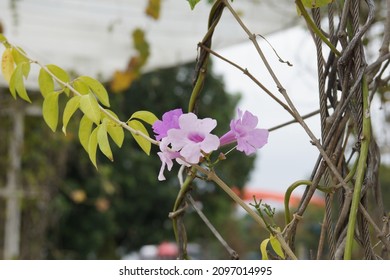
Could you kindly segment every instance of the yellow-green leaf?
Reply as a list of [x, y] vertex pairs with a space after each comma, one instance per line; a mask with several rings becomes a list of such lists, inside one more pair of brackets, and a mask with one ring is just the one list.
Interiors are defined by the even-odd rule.
[[79, 107], [80, 101], [81, 96], [74, 96], [68, 101], [65, 107], [63, 115], [63, 125], [62, 130], [65, 135], [66, 135], [66, 128], [70, 119], [75, 112]]
[[93, 123], [85, 114], [81, 119], [80, 121], [78, 134], [81, 145], [82, 145], [86, 152], [88, 152], [88, 146], [89, 140], [91, 133], [93, 125]]
[[[51, 73], [58, 79], [63, 83], [67, 84], [70, 80], [69, 76], [66, 71], [59, 67], [55, 65], [49, 64], [51, 65], [46, 65], [46, 66]], [[57, 81], [57, 82], [67, 95], [69, 95], [69, 89], [67, 88], [62, 84]]]
[[267, 247], [268, 243], [270, 239], [266, 238], [268, 239], [263, 240], [260, 245], [260, 249], [262, 257], [262, 260], [268, 260]]
[[107, 131], [110, 136], [117, 146], [120, 147], [122, 146], [124, 139], [124, 132], [123, 128], [118, 125], [115, 124], [111, 122], [107, 124]]
[[[150, 155], [151, 145], [151, 143], [147, 140], [141, 136], [136, 134], [132, 132], [132, 135], [138, 144], [147, 155]], [[143, 133], [146, 135], [149, 135], [148, 132], [145, 127], [142, 123], [136, 120], [130, 120], [128, 123], [128, 125], [134, 129]]]
[[142, 111], [138, 111], [134, 113], [133, 113], [130, 119], [130, 120], [134, 119], [138, 119], [144, 121], [149, 124], [151, 125], [155, 124], [153, 123], [159, 119], [151, 112], [147, 111], [140, 110]]
[[10, 48], [6, 48], [2, 55], [2, 62], [1, 66], [2, 74], [7, 82], [10, 83], [10, 80], [13, 73], [15, 69], [15, 64], [14, 59], [12, 55], [12, 51]]
[[98, 81], [97, 80], [87, 76], [82, 76], [78, 78], [78, 79], [85, 83], [92, 91], [97, 97], [103, 105], [108, 107], [110, 106], [109, 101], [109, 99], [107, 91], [103, 85]]
[[58, 78], [58, 79], [64, 83], [68, 83], [70, 79], [69, 80], [69, 76], [66, 71], [61, 68], [55, 65], [51, 64], [50, 65], [46, 65], [46, 66], [52, 74]]
[[49, 94], [48, 94], [44, 100], [43, 102], [42, 111], [43, 117], [45, 121], [52, 131], [55, 132], [58, 122], [58, 116], [59, 112], [58, 99], [59, 93], [57, 92], [53, 92]]
[[[107, 131], [110, 136], [118, 147], [121, 147], [123, 143], [124, 139], [124, 132], [123, 128], [112, 120], [111, 119], [107, 114], [103, 113], [102, 112], [102, 117], [103, 121], [101, 122], [106, 122], [107, 124]], [[116, 119], [119, 120], [118, 116], [113, 112], [110, 110], [106, 109], [107, 112]]]
[[89, 93], [89, 87], [83, 82], [77, 79], [73, 82], [73, 84], [72, 85], [74, 89], [78, 92], [83, 95], [85, 95]]
[[52, 77], [42, 68], [41, 67], [38, 78], [38, 82], [41, 93], [43, 97], [46, 97], [47, 94], [50, 93], [54, 91], [54, 82]]
[[101, 115], [99, 106], [97, 101], [94, 95], [91, 92], [87, 95], [85, 95], [80, 98], [80, 108], [85, 115], [92, 121], [97, 124], [99, 124], [100, 123]]
[[21, 63], [26, 62], [28, 63], [29, 61], [27, 57], [22, 54], [25, 54], [24, 50], [19, 47], [12, 49], [12, 54], [16, 64], [20, 64]]
[[26, 101], [31, 103], [31, 101], [26, 91], [24, 83], [23, 74], [23, 67], [24, 63], [18, 64], [12, 75], [10, 81], [10, 91], [14, 98], [16, 98], [16, 93], [23, 99]]
[[303, 5], [307, 8], [318, 8], [326, 5], [334, 1], [335, 0], [301, 0]]
[[98, 144], [97, 136], [98, 128], [97, 126], [92, 132], [89, 138], [88, 147], [88, 151], [89, 157], [91, 161], [97, 169], [96, 157], [96, 153]]
[[277, 255], [283, 259], [285, 259], [285, 256], [280, 243], [277, 239], [276, 237], [271, 235], [270, 238], [270, 243], [273, 249]]
[[112, 161], [113, 161], [113, 157], [112, 153], [108, 139], [107, 131], [106, 127], [106, 123], [104, 123], [98, 127], [97, 135], [97, 139], [99, 147], [103, 154]]
[[26, 62], [22, 64], [22, 69], [23, 75], [25, 78], [26, 79], [27, 79], [30, 72], [30, 63], [28, 62]]

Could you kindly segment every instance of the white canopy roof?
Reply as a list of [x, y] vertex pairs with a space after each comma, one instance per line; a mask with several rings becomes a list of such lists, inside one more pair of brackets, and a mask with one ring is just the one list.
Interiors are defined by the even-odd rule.
[[[145, 15], [145, 10], [148, 1], [136, 0], [26, 0], [13, 1], [0, 0], [0, 21], [3, 27], [5, 36], [13, 43], [23, 48], [36, 59], [46, 64], [55, 64], [67, 70], [71, 70], [83, 75], [98, 76], [104, 80], [110, 79], [115, 70], [124, 70], [130, 57], [135, 54], [132, 44], [131, 32], [138, 27], [145, 31], [150, 47], [151, 55], [145, 68], [146, 71], [188, 62], [195, 59], [197, 52], [197, 43], [201, 41], [207, 29], [208, 16], [211, 6], [206, 0], [202, 0], [192, 12], [186, 0], [161, 0], [161, 11], [159, 20], [155, 20]], [[294, 5], [291, 1], [285, 0], [274, 1], [270, 0], [263, 1], [253, 0], [236, 0], [232, 4], [252, 32], [264, 35], [289, 27], [297, 17]], [[241, 29], [229, 11], [225, 10], [222, 18], [213, 38], [213, 47], [218, 49], [230, 46], [247, 40], [247, 36]], [[6, 83], [1, 77], [0, 84]], [[32, 72], [31, 76], [37, 75]]]

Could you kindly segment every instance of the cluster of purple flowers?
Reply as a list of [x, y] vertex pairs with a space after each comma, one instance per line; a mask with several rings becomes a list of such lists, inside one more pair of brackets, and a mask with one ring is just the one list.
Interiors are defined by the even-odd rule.
[[257, 128], [258, 118], [249, 112], [238, 110], [238, 118], [231, 121], [230, 126], [230, 130], [220, 138], [210, 132], [217, 126], [216, 120], [209, 118], [200, 119], [193, 113], [185, 113], [180, 109], [175, 109], [165, 113], [162, 117], [162, 120], [157, 120], [153, 125], [153, 129], [156, 139], [160, 141], [160, 152], [157, 153], [162, 163], [158, 178], [160, 181], [165, 180], [164, 173], [165, 167], [170, 171], [173, 165], [174, 158], [180, 165], [190, 166], [193, 164], [198, 164], [204, 155], [212, 152], [225, 145], [233, 143], [237, 143], [236, 149], [248, 155], [252, 154], [266, 144], [268, 139], [268, 130]]

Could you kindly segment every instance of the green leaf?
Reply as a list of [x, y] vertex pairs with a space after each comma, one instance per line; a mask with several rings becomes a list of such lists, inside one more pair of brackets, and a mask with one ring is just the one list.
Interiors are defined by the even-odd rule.
[[43, 117], [45, 121], [52, 131], [55, 132], [56, 129], [58, 124], [58, 116], [59, 112], [58, 99], [59, 93], [57, 92], [53, 92], [49, 94], [48, 94], [44, 100], [43, 102], [42, 111]]
[[307, 8], [318, 8], [326, 5], [334, 1], [335, 0], [301, 0], [303, 5]]
[[276, 254], [283, 259], [285, 259], [285, 255], [283, 251], [280, 243], [277, 239], [276, 237], [271, 235], [269, 240], [272, 247]]
[[[150, 155], [151, 145], [151, 143], [147, 140], [141, 136], [131, 132], [132, 135], [138, 144], [147, 155]], [[145, 127], [142, 123], [136, 120], [130, 120], [128, 123], [128, 125], [134, 129], [139, 131], [145, 134], [145, 135], [149, 135], [148, 132]]]
[[91, 92], [87, 95], [85, 95], [81, 97], [80, 102], [80, 108], [83, 113], [92, 121], [97, 124], [99, 124], [101, 119], [101, 115], [99, 106], [97, 101], [94, 95]]
[[23, 75], [25, 78], [26, 79], [27, 79], [31, 68], [30, 65], [30, 63], [28, 62], [26, 62], [22, 64]]
[[260, 249], [262, 256], [262, 260], [268, 260], [267, 248], [266, 250], [266, 248], [270, 239], [268, 238], [264, 240], [263, 240], [260, 245]]
[[[110, 119], [107, 114], [103, 113], [102, 115], [103, 121], [107, 123], [107, 131], [110, 136], [118, 147], [121, 147], [123, 143], [124, 139], [124, 131], [122, 127]], [[119, 120], [118, 116], [113, 112], [110, 110], [106, 109], [107, 111], [108, 112], [117, 119]]]
[[74, 81], [72, 85], [74, 89], [78, 92], [83, 95], [87, 95], [89, 92], [90, 91], [88, 85], [87, 85], [83, 82], [77, 79], [75, 80]]
[[194, 9], [196, 5], [201, 1], [199, 0], [187, 0], [189, 3], [192, 11]]
[[19, 64], [25, 62], [29, 63], [29, 61], [27, 57], [22, 54], [26, 54], [25, 53], [23, 49], [19, 47], [17, 47], [12, 49], [12, 54], [16, 64], [18, 65]]
[[108, 139], [106, 124], [105, 121], [103, 124], [98, 127], [97, 135], [97, 139], [99, 147], [99, 148], [106, 157], [112, 161], [113, 161], [113, 156]]
[[88, 152], [88, 146], [89, 140], [91, 133], [93, 125], [93, 122], [85, 115], [81, 118], [79, 126], [79, 130], [78, 134], [81, 145], [82, 145], [86, 152]]
[[54, 82], [52, 77], [42, 68], [41, 67], [38, 78], [38, 82], [41, 93], [43, 97], [46, 97], [47, 94], [54, 91]]
[[10, 83], [10, 80], [13, 73], [15, 69], [15, 64], [14, 59], [12, 54], [12, 50], [10, 48], [6, 48], [2, 55], [2, 61], [1, 68], [3, 76], [8, 83]]
[[26, 63], [22, 63], [18, 65], [17, 66], [12, 75], [10, 81], [10, 90], [13, 97], [16, 98], [16, 93], [23, 99], [28, 102], [31, 103], [31, 101], [27, 93], [24, 85], [23, 72], [23, 65]]
[[[66, 71], [56, 65], [50, 64], [51, 65], [46, 65], [47, 69], [58, 79], [64, 83], [66, 84], [69, 83], [70, 79], [69, 76]], [[64, 90], [67, 95], [69, 94], [69, 89], [65, 87], [65, 86], [57, 81], [57, 82], [60, 86]]]
[[158, 119], [152, 112], [146, 111], [138, 111], [134, 113], [133, 113], [131, 117], [130, 116], [130, 120], [134, 119], [138, 119], [146, 122], [147, 123], [151, 125], [153, 125], [155, 121], [159, 120]]
[[79, 107], [80, 101], [81, 96], [74, 96], [68, 101], [65, 107], [63, 115], [63, 125], [62, 130], [65, 135], [66, 135], [66, 128], [70, 119], [75, 112]]
[[91, 161], [97, 169], [96, 156], [96, 154], [98, 143], [97, 135], [98, 131], [98, 127], [96, 127], [92, 132], [89, 138], [88, 147], [88, 151], [89, 157]]
[[109, 107], [110, 106], [109, 101], [109, 99], [107, 91], [103, 85], [98, 81], [97, 80], [87, 76], [82, 76], [78, 78], [78, 79], [85, 83], [98, 98], [103, 105], [107, 107]]
[[118, 125], [115, 124], [111, 122], [107, 124], [107, 131], [110, 136], [117, 146], [120, 147], [122, 146], [124, 139], [124, 132], [123, 128]]

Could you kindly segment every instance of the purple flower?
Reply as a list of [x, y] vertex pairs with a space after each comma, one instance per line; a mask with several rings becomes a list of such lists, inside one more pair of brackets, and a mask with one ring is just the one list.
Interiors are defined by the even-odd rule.
[[219, 148], [220, 143], [219, 138], [215, 135], [209, 133], [215, 128], [217, 123], [216, 120], [210, 118], [198, 119], [196, 115], [192, 113], [188, 113], [180, 116], [179, 119], [179, 128], [172, 128], [166, 133], [168, 134], [167, 139], [174, 151], [179, 151], [182, 158], [189, 164], [197, 164], [203, 155], [202, 152], [209, 153]]
[[163, 138], [167, 136], [167, 132], [172, 128], [179, 128], [179, 124], [178, 120], [179, 118], [183, 113], [182, 109], [174, 109], [163, 114], [162, 119], [162, 121], [158, 120], [154, 123], [152, 127], [155, 134], [156, 140], [160, 141]]
[[269, 134], [268, 130], [256, 128], [258, 122], [258, 118], [246, 110], [244, 114], [242, 114], [242, 110], [238, 109], [238, 119], [231, 120], [230, 127], [230, 131], [228, 132], [220, 138], [220, 142], [221, 146], [236, 142], [237, 142], [237, 150], [244, 152], [247, 156], [255, 152], [262, 147], [267, 143]]

